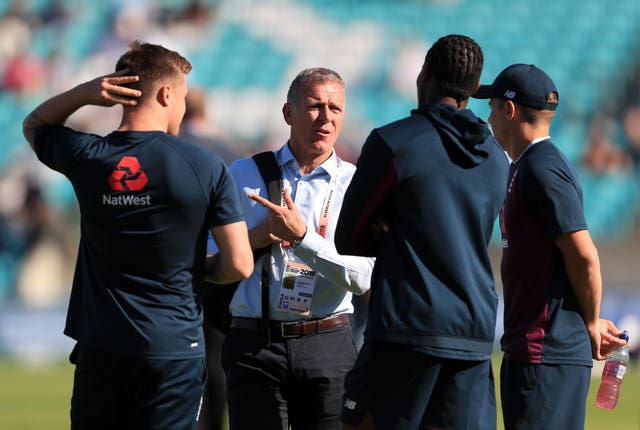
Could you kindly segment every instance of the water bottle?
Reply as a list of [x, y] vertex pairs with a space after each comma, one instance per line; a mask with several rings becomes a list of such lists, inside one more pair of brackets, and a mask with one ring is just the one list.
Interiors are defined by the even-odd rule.
[[[622, 345], [609, 353], [606, 359], [602, 375], [601, 385], [598, 390], [596, 398], [596, 406], [609, 410], [613, 410], [617, 403], [621, 384], [622, 384], [629, 360], [629, 350], [627, 345]], [[619, 337], [628, 343], [629, 337], [625, 330]]]

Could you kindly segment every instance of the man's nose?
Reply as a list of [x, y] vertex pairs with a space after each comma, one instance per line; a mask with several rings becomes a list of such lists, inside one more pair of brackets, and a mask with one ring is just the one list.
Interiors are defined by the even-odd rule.
[[328, 107], [330, 106], [323, 106], [319, 111], [319, 118], [325, 122], [328, 122], [332, 120], [334, 115], [333, 111]]

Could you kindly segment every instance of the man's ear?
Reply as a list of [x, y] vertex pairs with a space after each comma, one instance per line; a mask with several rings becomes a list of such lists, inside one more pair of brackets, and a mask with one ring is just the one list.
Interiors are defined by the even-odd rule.
[[166, 107], [169, 103], [170, 98], [172, 97], [172, 93], [171, 88], [169, 85], [163, 85], [158, 89], [157, 93], [156, 98], [158, 102], [161, 106]]
[[508, 120], [513, 120], [515, 117], [517, 108], [516, 104], [512, 101], [510, 100], [506, 100], [505, 103], [505, 114]]
[[286, 123], [290, 126], [292, 125], [292, 107], [290, 103], [287, 102], [283, 105], [282, 110], [283, 116]]

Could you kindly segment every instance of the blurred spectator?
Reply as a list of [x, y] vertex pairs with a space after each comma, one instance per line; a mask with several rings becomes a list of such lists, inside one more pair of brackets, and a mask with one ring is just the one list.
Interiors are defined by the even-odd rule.
[[43, 89], [46, 82], [47, 70], [47, 64], [41, 59], [27, 51], [18, 53], [9, 59], [7, 63], [2, 77], [1, 86], [3, 90], [11, 91], [21, 95], [28, 95]]
[[640, 60], [636, 60], [637, 63], [625, 90], [625, 98], [623, 106], [621, 110], [621, 122], [627, 146], [627, 150], [634, 163], [634, 167], [640, 167]]
[[186, 141], [208, 149], [216, 154], [228, 165], [233, 161], [244, 156], [246, 152], [244, 148], [230, 147], [222, 138], [214, 136], [210, 128], [211, 121], [208, 116], [206, 94], [203, 88], [194, 87], [190, 89], [186, 99], [186, 110], [180, 130], [180, 137]]
[[48, 26], [52, 26], [61, 27], [67, 24], [70, 17], [68, 8], [68, 2], [66, 5], [63, 0], [52, 0], [48, 1], [46, 7], [42, 11], [39, 17], [41, 20], [42, 25]]
[[24, 224], [24, 237], [26, 249], [19, 268], [16, 288], [19, 299], [25, 304], [31, 307], [41, 307], [54, 305], [66, 299], [70, 290], [73, 272], [73, 265], [75, 254], [73, 245], [66, 238], [65, 232], [61, 229], [62, 225], [57, 215], [46, 202], [39, 184], [32, 177], [27, 177], [25, 181], [25, 196], [23, 205], [19, 214]]
[[10, 91], [22, 96], [28, 96], [43, 89], [50, 84], [49, 75], [51, 71], [50, 65], [57, 65], [52, 61], [41, 56], [47, 54], [36, 54], [33, 43], [35, 33], [44, 30], [54, 37], [49, 37], [47, 42], [53, 51], [60, 49], [57, 45], [63, 45], [63, 41], [59, 40], [62, 27], [68, 23], [70, 16], [60, 0], [54, 0], [47, 2], [41, 10], [35, 12], [28, 9], [24, 1], [17, 0], [12, 2], [7, 11], [0, 19], [0, 86], [3, 90]]
[[18, 262], [26, 252], [27, 244], [24, 221], [21, 216], [25, 198], [25, 177], [15, 169], [6, 169], [1, 172], [0, 179], [0, 298], [10, 297], [14, 299], [16, 295], [15, 286]]
[[215, 13], [215, 9], [205, 1], [199, 0], [190, 0], [185, 6], [174, 10], [169, 10], [165, 12], [165, 18], [169, 23], [194, 27], [201, 30], [205, 28], [210, 22]]
[[56, 212], [45, 200], [39, 179], [26, 168], [21, 166], [5, 170], [0, 181], [0, 298], [14, 297], [29, 306], [48, 306], [66, 298], [70, 287], [75, 254], [72, 236], [65, 234], [65, 223], [61, 222]]
[[629, 154], [636, 168], [640, 168], [640, 99], [637, 104], [630, 104], [626, 106], [623, 115], [623, 125], [627, 142]]
[[598, 175], [605, 174], [616, 173], [622, 171], [630, 171], [633, 167], [633, 162], [628, 153], [616, 146], [615, 141], [615, 123], [612, 117], [605, 114], [599, 114], [592, 122], [590, 127], [586, 144], [580, 159], [582, 164]]
[[23, 9], [23, 3], [20, 1], [14, 1], [4, 15], [0, 16], [0, 75], [4, 75], [4, 70], [11, 59], [20, 54], [26, 52], [30, 49], [32, 33], [28, 21], [25, 16]]
[[172, 8], [161, 9], [159, 18], [161, 31], [170, 39], [166, 42], [180, 40], [180, 48], [189, 51], [197, 51], [203, 47], [206, 49], [211, 46], [212, 40], [212, 36], [211, 31], [217, 28], [215, 21], [218, 18], [217, 11], [219, 0], [186, 0], [177, 4]]
[[[197, 426], [197, 430], [223, 430], [226, 413], [226, 379], [221, 364], [221, 353], [224, 334], [205, 320], [204, 328], [206, 351], [207, 380], [205, 386], [200, 415]], [[186, 98], [186, 110], [180, 130], [179, 137], [186, 141], [207, 149], [215, 153], [228, 165], [233, 161], [243, 156], [243, 152], [229, 148], [221, 139], [214, 138], [210, 130], [210, 121], [207, 114], [206, 94], [203, 88], [191, 87]]]

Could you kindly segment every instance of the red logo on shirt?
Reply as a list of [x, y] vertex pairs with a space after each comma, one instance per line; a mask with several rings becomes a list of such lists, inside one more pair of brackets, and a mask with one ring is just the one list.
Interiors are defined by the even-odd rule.
[[148, 179], [141, 167], [137, 158], [130, 156], [124, 156], [117, 165], [117, 169], [112, 172], [108, 180], [111, 189], [115, 191], [140, 191], [146, 186]]

